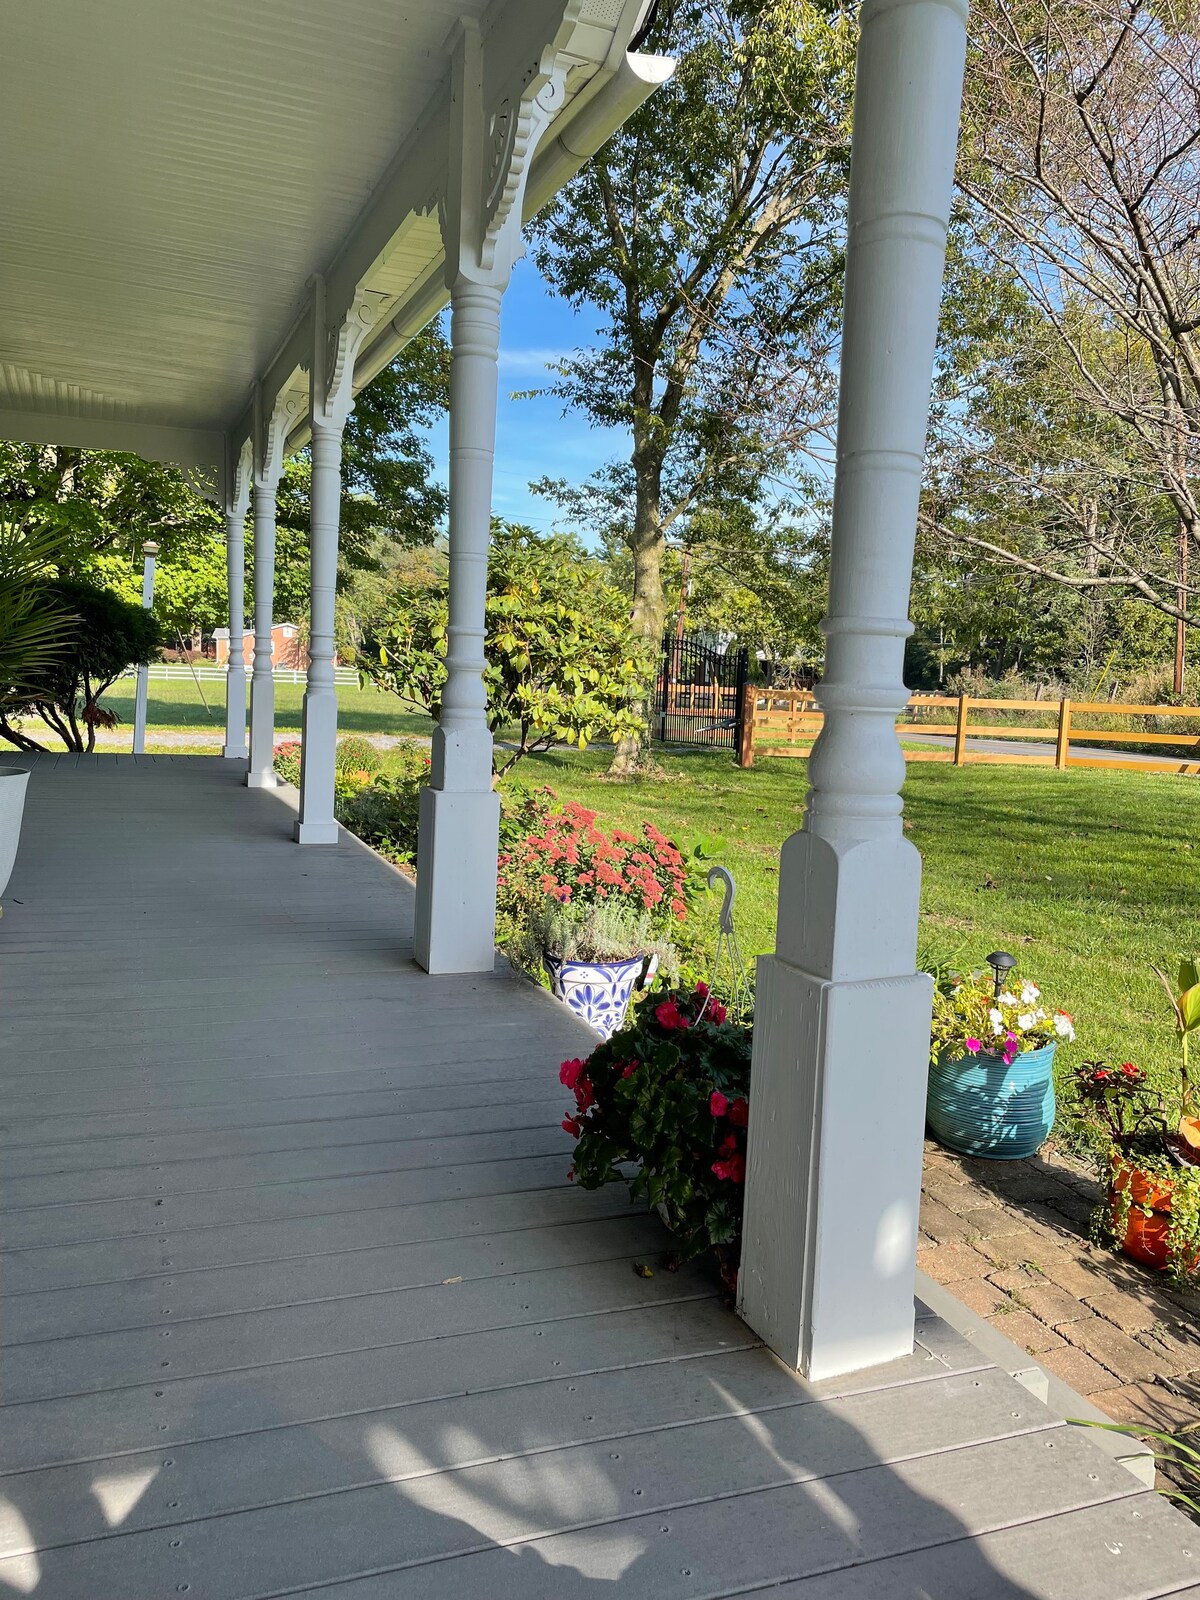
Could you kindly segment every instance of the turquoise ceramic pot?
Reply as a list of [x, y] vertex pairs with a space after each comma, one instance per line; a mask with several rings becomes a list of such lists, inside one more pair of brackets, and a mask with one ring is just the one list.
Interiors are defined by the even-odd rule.
[[1054, 1042], [1041, 1048], [1019, 1054], [1008, 1067], [1001, 1057], [982, 1053], [953, 1060], [941, 1058], [930, 1066], [927, 1111], [928, 1124], [939, 1141], [957, 1152], [990, 1159], [1019, 1159], [1033, 1154], [1047, 1138], [1054, 1120], [1056, 1105], [1053, 1076]]

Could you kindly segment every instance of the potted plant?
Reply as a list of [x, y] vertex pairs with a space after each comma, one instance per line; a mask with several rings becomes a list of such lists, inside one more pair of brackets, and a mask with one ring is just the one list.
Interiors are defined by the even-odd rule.
[[1085, 1062], [1075, 1076], [1079, 1102], [1086, 1119], [1101, 1132], [1108, 1187], [1106, 1199], [1094, 1216], [1094, 1231], [1133, 1258], [1184, 1281], [1194, 1278], [1200, 1265], [1200, 1124], [1189, 1067], [1189, 1035], [1200, 1027], [1200, 965], [1195, 958], [1181, 958], [1175, 984], [1161, 967], [1152, 967], [1168, 996], [1180, 1049], [1178, 1090], [1169, 1096], [1154, 1091], [1143, 1070], [1130, 1061], [1112, 1069], [1101, 1061]]
[[675, 1237], [677, 1261], [687, 1260], [709, 1250], [715, 1254], [727, 1289], [734, 1291], [740, 1254], [751, 1055], [751, 1029], [729, 1022], [724, 1007], [700, 983], [693, 989], [646, 995], [636, 1003], [630, 1022], [586, 1058], [563, 1062], [559, 1077], [576, 1101], [562, 1125], [576, 1141], [571, 1177], [587, 1190], [610, 1182], [627, 1181], [632, 1197], [656, 1208]]
[[1074, 1040], [1073, 1019], [1064, 1011], [1047, 1009], [1037, 984], [1013, 977], [1014, 959], [1001, 951], [987, 958], [993, 974], [942, 974], [935, 978], [927, 1116], [932, 1131], [941, 1142], [960, 1153], [991, 1159], [1019, 1159], [1033, 1154], [1049, 1134], [1056, 1112], [1053, 1065], [1057, 1044]]
[[647, 821], [639, 834], [596, 827], [596, 813], [573, 801], [558, 809], [549, 804], [555, 797], [544, 790], [540, 795], [522, 797], [499, 857], [498, 901], [502, 924], [520, 927], [513, 948], [520, 965], [543, 964], [553, 993], [606, 1038], [622, 1025], [633, 990], [650, 982], [657, 964], [674, 971], [676, 954], [669, 934], [685, 918], [692, 889], [688, 867], [676, 846]]
[[1074, 1077], [1081, 1114], [1101, 1135], [1101, 1159], [1107, 1179], [1107, 1194], [1093, 1215], [1093, 1233], [1101, 1241], [1116, 1245], [1132, 1258], [1170, 1274], [1180, 1283], [1193, 1279], [1200, 1267], [1200, 1147], [1192, 1141], [1196, 1119], [1181, 1114], [1180, 1105], [1153, 1091], [1142, 1068], [1129, 1061], [1112, 1068], [1102, 1061], [1082, 1062]]

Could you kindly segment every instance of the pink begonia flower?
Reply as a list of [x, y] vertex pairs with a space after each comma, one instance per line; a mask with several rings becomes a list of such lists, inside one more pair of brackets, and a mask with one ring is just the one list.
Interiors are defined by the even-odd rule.
[[982, 1048], [981, 1041], [975, 1038], [968, 1038], [965, 1042], [965, 1047], [968, 1052], [974, 1054], [979, 1053]]
[[727, 1099], [720, 1091], [714, 1090], [710, 1096], [709, 1107], [711, 1115], [715, 1118], [720, 1118], [725, 1116], [729, 1108], [729, 1103]]
[[575, 1139], [579, 1138], [581, 1134], [581, 1125], [578, 1119], [568, 1116], [563, 1119], [562, 1124], [562, 1128]]
[[721, 1002], [713, 1000], [709, 1005], [705, 1014], [707, 1020], [716, 1025], [724, 1024], [727, 1016], [726, 1008]]
[[708, 985], [702, 981], [696, 982], [695, 991], [696, 995], [702, 999], [708, 998], [709, 990]]

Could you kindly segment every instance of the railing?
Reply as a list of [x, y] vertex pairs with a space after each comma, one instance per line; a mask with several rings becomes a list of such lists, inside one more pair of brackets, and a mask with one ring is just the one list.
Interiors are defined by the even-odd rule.
[[[948, 742], [944, 748], [906, 749], [906, 760], [969, 764], [1012, 764], [1125, 769], [1148, 766], [1137, 758], [1074, 753], [1072, 744], [1129, 745], [1142, 747], [1171, 746], [1180, 759], [1158, 760], [1149, 770], [1200, 775], [1200, 707], [1037, 700], [1012, 700], [914, 694], [896, 724], [899, 734], [942, 734]], [[738, 742], [738, 764], [749, 768], [758, 756], [806, 757], [824, 720], [811, 691], [747, 690]], [[968, 746], [969, 738], [1047, 743], [1047, 751], [988, 751]], [[991, 714], [983, 724], [971, 721], [979, 713]], [[1173, 729], [1162, 726], [1173, 719], [1184, 725]], [[1122, 719], [1126, 726], [1112, 727], [1112, 719]]]
[[[192, 664], [182, 663], [157, 662], [149, 664], [148, 675], [151, 679], [176, 680], [225, 681], [228, 667], [209, 662]], [[306, 681], [306, 668], [275, 667], [272, 674], [276, 682], [303, 685]], [[334, 669], [335, 683], [346, 686], [358, 684], [358, 674], [354, 668], [342, 666]], [[136, 677], [136, 669], [132, 667], [120, 676], [131, 678]]]

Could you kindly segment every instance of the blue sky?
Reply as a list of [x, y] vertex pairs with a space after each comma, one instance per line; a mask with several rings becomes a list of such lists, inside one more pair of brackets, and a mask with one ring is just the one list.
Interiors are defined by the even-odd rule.
[[[593, 429], [578, 412], [563, 414], [561, 402], [551, 396], [535, 399], [511, 399], [512, 392], [540, 387], [552, 380], [545, 363], [593, 342], [595, 324], [586, 316], [578, 316], [566, 302], [551, 294], [531, 262], [523, 258], [516, 266], [502, 305], [497, 440], [493, 502], [496, 514], [546, 531], [554, 523], [556, 507], [529, 492], [529, 482], [544, 476], [581, 482], [606, 461], [624, 454], [628, 448], [627, 433], [618, 429]], [[445, 422], [429, 435], [439, 480], [446, 482], [448, 435]]]

